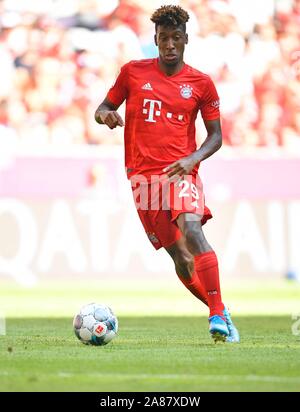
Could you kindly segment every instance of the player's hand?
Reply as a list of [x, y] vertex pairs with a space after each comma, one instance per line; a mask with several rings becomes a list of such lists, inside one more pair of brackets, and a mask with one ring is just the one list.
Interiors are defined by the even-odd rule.
[[102, 111], [99, 115], [99, 117], [103, 124], [105, 124], [111, 129], [113, 129], [117, 127], [118, 126], [122, 127], [124, 126], [124, 122], [122, 118], [117, 111]]
[[186, 175], [190, 174], [193, 169], [197, 163], [197, 159], [196, 161], [192, 154], [190, 155], [188, 156], [183, 158], [175, 162], [163, 169], [163, 172], [167, 173], [168, 177], [173, 180], [180, 180], [180, 177]]

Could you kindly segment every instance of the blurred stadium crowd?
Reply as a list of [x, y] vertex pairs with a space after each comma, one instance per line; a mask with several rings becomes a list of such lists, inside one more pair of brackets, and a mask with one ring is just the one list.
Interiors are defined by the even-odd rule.
[[163, 2], [154, 0], [150, 2], [134, 0], [0, 0], [0, 138], [26, 145], [41, 145], [50, 144], [64, 146], [76, 144], [121, 144], [123, 131], [119, 128], [113, 132], [99, 127], [94, 120], [94, 111], [112, 85], [121, 65], [132, 59], [157, 57], [157, 50], [153, 43], [154, 27], [150, 19], [152, 12], [162, 4], [179, 4], [189, 12], [190, 20], [188, 24], [189, 44], [186, 49], [185, 61], [200, 70], [211, 75], [216, 84], [221, 99], [224, 145], [250, 148], [257, 147], [284, 147], [294, 153], [300, 148], [300, 0], [187, 0]]

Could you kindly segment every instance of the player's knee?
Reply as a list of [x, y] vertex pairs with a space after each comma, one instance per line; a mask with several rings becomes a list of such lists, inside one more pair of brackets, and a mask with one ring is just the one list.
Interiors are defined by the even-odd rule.
[[201, 229], [200, 231], [199, 228], [192, 227], [186, 229], [185, 234], [186, 244], [189, 251], [193, 254], [197, 254], [202, 248], [202, 243], [204, 239], [204, 237]]

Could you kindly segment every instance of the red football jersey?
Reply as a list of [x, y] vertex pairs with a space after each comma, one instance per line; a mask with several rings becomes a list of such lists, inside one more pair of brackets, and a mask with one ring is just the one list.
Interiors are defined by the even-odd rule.
[[195, 129], [195, 122], [199, 109], [204, 120], [212, 120], [220, 118], [219, 107], [219, 98], [214, 85], [209, 76], [185, 64], [181, 71], [171, 76], [164, 74], [159, 67], [157, 59], [145, 59], [137, 61], [132, 61], [124, 65], [115, 83], [108, 92], [107, 97], [109, 101], [118, 106], [126, 99], [125, 132], [125, 161], [128, 177], [138, 174], [144, 174], [148, 179], [152, 175], [161, 175], [165, 167], [179, 159], [188, 155], [196, 150]]

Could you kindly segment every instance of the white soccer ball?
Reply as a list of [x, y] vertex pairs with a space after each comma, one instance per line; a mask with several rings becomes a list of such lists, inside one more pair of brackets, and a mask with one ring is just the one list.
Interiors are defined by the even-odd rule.
[[82, 307], [78, 314], [76, 314], [73, 321], [73, 325], [75, 334], [80, 341], [85, 344], [98, 346], [105, 345], [116, 337], [118, 329], [118, 321], [112, 310], [104, 304], [91, 303]]

